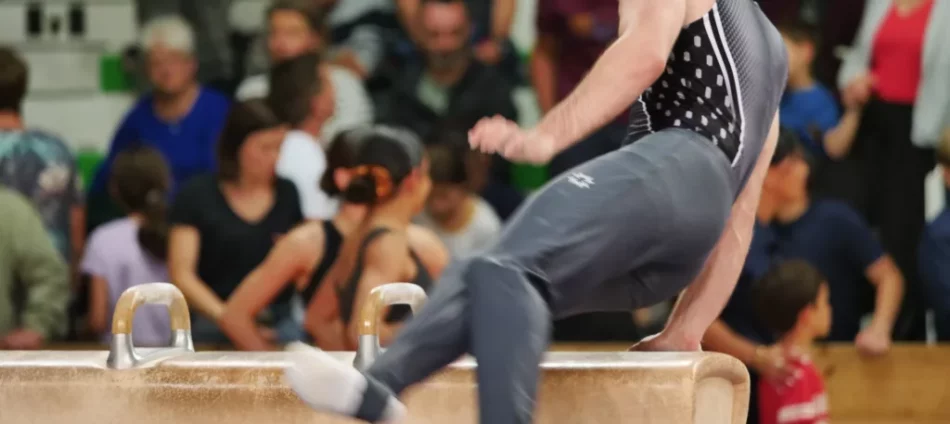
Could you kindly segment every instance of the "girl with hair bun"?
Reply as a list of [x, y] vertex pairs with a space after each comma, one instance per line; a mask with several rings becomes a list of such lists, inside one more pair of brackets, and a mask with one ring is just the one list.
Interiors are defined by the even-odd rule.
[[[352, 237], [345, 238], [339, 257], [327, 275], [327, 279], [308, 308], [305, 327], [314, 337], [319, 346], [328, 350], [355, 350], [357, 343], [357, 322], [353, 320], [354, 310], [363, 304], [371, 290], [383, 284], [393, 282], [411, 282], [428, 291], [446, 263], [449, 256], [433, 234], [428, 233], [430, 238], [441, 246], [439, 254], [433, 254], [432, 249], [419, 249], [411, 240], [411, 219], [423, 209], [432, 184], [428, 174], [429, 164], [421, 141], [412, 133], [391, 127], [378, 126], [364, 136], [354, 165], [350, 170], [350, 180], [342, 194], [345, 202], [364, 205], [369, 209], [369, 215]], [[380, 336], [383, 345], [388, 342], [407, 311], [396, 307], [389, 312], [385, 325], [381, 325]]]
[[[171, 173], [163, 157], [157, 150], [138, 144], [120, 152], [114, 159], [109, 187], [110, 196], [127, 211], [126, 217], [112, 221], [97, 228], [90, 236], [81, 265], [83, 273], [90, 276], [89, 310], [88, 323], [90, 331], [98, 335], [102, 342], [108, 343], [111, 333], [108, 326], [118, 298], [125, 290], [133, 286], [153, 282], [169, 281], [166, 265], [168, 232], [167, 199], [172, 180]], [[166, 346], [171, 333], [167, 312], [160, 305], [145, 305], [140, 308], [133, 323], [133, 337], [137, 346]]]
[[[352, 168], [356, 167], [359, 147], [374, 131], [372, 127], [363, 127], [342, 132], [331, 143], [327, 152], [327, 168], [320, 182], [321, 190], [341, 202], [338, 212], [331, 220], [311, 220], [300, 225], [280, 240], [268, 255], [264, 262], [247, 276], [227, 301], [225, 311], [219, 319], [218, 324], [237, 348], [244, 350], [273, 350], [276, 346], [259, 332], [254, 321], [256, 316], [289, 284], [293, 284], [305, 304], [310, 304], [319, 288], [338, 257], [345, 240], [355, 235], [369, 216], [370, 208], [365, 204], [353, 202], [344, 197], [341, 187], [346, 188], [352, 177]], [[433, 258], [426, 262], [445, 263], [448, 259], [448, 253], [434, 234], [420, 227], [411, 226], [406, 233], [408, 242], [422, 257]], [[440, 265], [432, 268], [432, 272], [437, 272]]]

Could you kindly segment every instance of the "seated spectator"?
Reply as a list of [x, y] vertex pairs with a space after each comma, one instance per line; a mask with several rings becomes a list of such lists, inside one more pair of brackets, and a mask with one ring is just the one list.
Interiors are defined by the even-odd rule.
[[89, 191], [90, 228], [123, 215], [120, 208], [112, 203], [107, 192], [107, 183], [110, 179], [112, 162], [117, 154], [131, 144], [144, 142], [161, 151], [172, 171], [173, 190], [178, 190], [190, 177], [211, 171], [215, 167], [214, 148], [230, 106], [229, 101], [224, 95], [200, 85], [195, 78], [197, 66], [194, 56], [194, 38], [191, 28], [180, 18], [169, 17], [153, 20], [142, 31], [142, 44], [147, 53], [148, 75], [154, 90], [139, 99], [121, 123], [110, 145], [108, 156], [97, 172]]
[[[268, 32], [266, 38], [259, 43], [261, 56], [269, 57], [270, 68], [279, 62], [310, 52], [325, 52], [329, 47], [326, 7], [313, 0], [275, 0], [268, 12], [267, 19]], [[373, 106], [360, 78], [347, 68], [336, 64], [325, 64], [322, 69], [328, 76], [334, 99], [333, 115], [323, 126], [320, 139], [328, 142], [340, 131], [372, 123], [374, 118]], [[237, 91], [236, 97], [241, 100], [268, 96], [270, 89], [270, 79], [264, 73], [267, 64], [242, 82]], [[266, 55], [262, 46], [266, 45]]]
[[[473, 46], [473, 52], [476, 59], [488, 66], [499, 66], [508, 75], [514, 77], [517, 73], [520, 60], [513, 44], [510, 39], [510, 33], [515, 12], [516, 0], [463, 0], [469, 11], [471, 26], [470, 42]], [[397, 0], [399, 18], [412, 39], [419, 45], [423, 45], [425, 36], [418, 24], [418, 14], [421, 6], [426, 0]], [[443, 0], [431, 0], [433, 1], [452, 2]]]
[[[370, 210], [370, 215], [353, 235], [344, 239], [338, 258], [329, 271], [324, 283], [320, 285], [315, 299], [309, 304], [305, 326], [319, 347], [328, 350], [356, 350], [360, 320], [354, 319], [372, 289], [391, 282], [411, 282], [428, 291], [441, 273], [446, 261], [445, 254], [431, 254], [432, 250], [418, 250], [410, 246], [407, 234], [411, 218], [423, 208], [431, 187], [428, 171], [429, 166], [422, 144], [417, 137], [407, 131], [383, 127], [374, 129], [362, 143], [349, 183], [343, 193], [344, 201], [366, 205]], [[390, 308], [385, 324], [380, 325], [380, 343], [388, 344], [407, 312], [403, 307]]]
[[[811, 201], [807, 188], [810, 168], [803, 151], [794, 135], [787, 132], [780, 137], [778, 150], [763, 184], [760, 207], [770, 215], [777, 246], [773, 258], [803, 259], [819, 270], [827, 279], [834, 309], [832, 329], [828, 337], [829, 341], [855, 341], [859, 350], [867, 354], [882, 354], [889, 349], [893, 327], [902, 299], [903, 279], [893, 260], [884, 251], [867, 224], [847, 205], [834, 201]], [[862, 307], [860, 301], [865, 278], [873, 285], [877, 292], [873, 316], [870, 325], [861, 330]]]
[[327, 163], [326, 155], [319, 140], [324, 124], [333, 115], [333, 93], [327, 76], [320, 64], [320, 60], [316, 53], [309, 53], [278, 63], [270, 74], [271, 90], [268, 101], [280, 119], [291, 124], [293, 129], [289, 131], [281, 146], [276, 170], [278, 175], [293, 182], [300, 197], [304, 217], [312, 219], [331, 219], [336, 213], [339, 204], [320, 188], [320, 181], [325, 172]]
[[0, 269], [0, 349], [15, 350], [35, 350], [64, 333], [68, 325], [66, 311], [70, 293], [68, 268], [46, 233], [41, 219], [27, 199], [20, 194], [0, 186]]
[[[935, 328], [938, 340], [942, 342], [950, 342], [950, 207], [946, 206], [939, 216], [929, 224], [923, 235], [919, 252], [920, 271], [925, 295], [929, 308], [933, 311]], [[945, 135], [937, 151], [937, 159], [941, 167], [948, 192], [947, 197], [949, 206], [950, 204], [950, 130]]]
[[[108, 191], [127, 212], [127, 216], [102, 225], [91, 234], [82, 263], [82, 272], [90, 277], [88, 328], [103, 344], [111, 341], [111, 321], [117, 301], [124, 291], [134, 286], [148, 283], [169, 281], [166, 267], [168, 226], [166, 221], [167, 199], [171, 184], [171, 174], [161, 154], [152, 148], [140, 145], [130, 147], [116, 155]], [[134, 316], [132, 336], [136, 346], [169, 346], [171, 333], [168, 313], [165, 307], [158, 305], [141, 305]]]
[[393, 0], [318, 0], [330, 11], [328, 20], [331, 43], [328, 50], [328, 59], [333, 63], [350, 70], [362, 79], [367, 80], [378, 74], [381, 65], [386, 55], [388, 46], [392, 44], [387, 38], [391, 38], [395, 35], [398, 24], [394, 13]]
[[[329, 220], [321, 221], [307, 221], [279, 240], [263, 262], [243, 280], [226, 302], [226, 310], [217, 322], [237, 348], [244, 350], [273, 350], [276, 346], [258, 332], [254, 322], [255, 317], [289, 284], [294, 284], [304, 303], [309, 304], [337, 258], [344, 239], [355, 234], [369, 213], [367, 205], [343, 201], [336, 216]], [[328, 153], [328, 168], [320, 182], [323, 191], [334, 197], [341, 196], [341, 189], [349, 185], [351, 168], [355, 166], [358, 148], [369, 131], [365, 129], [354, 129], [342, 133], [331, 143]], [[423, 228], [411, 224], [406, 234], [409, 245], [415, 252], [425, 252], [424, 257], [448, 257], [448, 253], [434, 234]]]
[[464, 133], [454, 136], [455, 140], [429, 146], [430, 172], [433, 183], [433, 187], [426, 204], [426, 209], [414, 220], [420, 225], [433, 231], [446, 246], [453, 258], [466, 257], [488, 248], [494, 242], [501, 230], [501, 223], [491, 206], [483, 199], [472, 191], [468, 178], [466, 160], [475, 153], [470, 151]]
[[[565, 1], [541, 1], [538, 5], [537, 23], [538, 39], [531, 57], [530, 66], [531, 81], [542, 113], [546, 113], [571, 93], [617, 36], [619, 17], [617, 2], [613, 0], [571, 0]], [[627, 134], [628, 114], [622, 113], [613, 121], [586, 138], [555, 156], [548, 165], [548, 175], [552, 178], [582, 163], [618, 148]]]
[[799, 424], [819, 424], [828, 422], [828, 401], [821, 373], [807, 355], [815, 340], [828, 335], [831, 325], [831, 307], [829, 303], [829, 288], [821, 274], [806, 262], [798, 260], [785, 262], [774, 266], [753, 288], [758, 315], [764, 324], [778, 336], [779, 344], [784, 350], [797, 352], [789, 365], [793, 370], [791, 378], [783, 381], [760, 381], [758, 386], [751, 389], [759, 391], [760, 424], [794, 423]]
[[404, 67], [389, 92], [384, 94], [378, 104], [378, 121], [408, 128], [424, 139], [429, 138], [432, 131], [445, 121], [461, 122], [467, 120], [472, 124], [481, 117], [500, 115], [512, 120], [517, 120], [517, 113], [512, 98], [512, 85], [495, 70], [475, 60], [468, 41], [472, 29], [465, 3], [461, 0], [423, 0], [417, 17], [421, 35], [421, 46], [425, 56], [424, 65], [415, 64]]
[[780, 113], [783, 127], [794, 130], [810, 155], [823, 160], [830, 158], [835, 160], [843, 158], [849, 152], [854, 141], [860, 120], [863, 105], [858, 103], [846, 104], [845, 113], [840, 116], [837, 103], [831, 91], [815, 79], [813, 72], [818, 43], [817, 29], [802, 22], [795, 22], [781, 26], [781, 31], [787, 48], [789, 59], [789, 69], [788, 88], [782, 99]]
[[0, 46], [0, 184], [18, 192], [32, 201], [33, 205], [40, 215], [53, 244], [64, 260], [74, 266], [78, 263], [84, 241], [85, 223], [81, 189], [75, 158], [66, 143], [59, 137], [39, 131], [26, 129], [21, 115], [23, 102], [27, 92], [29, 73], [26, 63], [11, 49]]
[[[196, 177], [178, 193], [170, 213], [171, 227], [169, 238], [169, 272], [173, 282], [183, 291], [193, 312], [192, 331], [196, 343], [226, 343], [228, 339], [217, 327], [216, 322], [223, 313], [225, 302], [244, 277], [261, 263], [278, 239], [303, 220], [299, 199], [293, 183], [277, 177], [275, 169], [281, 143], [287, 132], [286, 126], [263, 101], [256, 100], [237, 103], [230, 113], [218, 145], [218, 169], [216, 173]], [[292, 318], [290, 300], [294, 292], [290, 290], [281, 294], [270, 307], [280, 341], [299, 339], [299, 325]]]

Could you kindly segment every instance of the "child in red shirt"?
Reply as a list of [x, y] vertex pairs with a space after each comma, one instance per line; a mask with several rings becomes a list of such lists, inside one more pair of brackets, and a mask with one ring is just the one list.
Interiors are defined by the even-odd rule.
[[[805, 261], [791, 260], [779, 264], [771, 269], [752, 289], [758, 314], [766, 326], [780, 335], [779, 345], [790, 352], [808, 352], [815, 339], [827, 335], [831, 326], [831, 311], [828, 286], [823, 276]], [[771, 381], [761, 380], [759, 384], [759, 402], [760, 424], [828, 424], [828, 403], [822, 376], [806, 355], [789, 355], [794, 372], [790, 378], [784, 381]]]

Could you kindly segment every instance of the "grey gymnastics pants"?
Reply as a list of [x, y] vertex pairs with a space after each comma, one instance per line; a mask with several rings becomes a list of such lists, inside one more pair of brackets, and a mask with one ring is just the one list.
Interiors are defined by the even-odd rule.
[[469, 352], [477, 359], [481, 424], [531, 423], [542, 355], [548, 347], [551, 319], [589, 311], [630, 310], [669, 299], [689, 284], [699, 271], [721, 234], [737, 193], [737, 180], [725, 156], [711, 142], [689, 131], [674, 129], [659, 132], [565, 172], [532, 197], [513, 218], [494, 247], [483, 255], [455, 263], [445, 272], [424, 308], [406, 324], [389, 348], [367, 371], [368, 377], [397, 394]]

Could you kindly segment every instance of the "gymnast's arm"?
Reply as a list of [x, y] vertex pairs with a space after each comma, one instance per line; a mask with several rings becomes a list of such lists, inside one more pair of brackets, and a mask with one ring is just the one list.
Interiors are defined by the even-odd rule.
[[730, 218], [722, 235], [700, 274], [682, 294], [674, 308], [663, 335], [667, 340], [690, 349], [698, 348], [707, 329], [718, 317], [732, 293], [744, 263], [750, 246], [757, 208], [761, 194], [763, 181], [775, 148], [778, 136], [778, 115], [776, 114], [765, 144], [760, 154], [750, 179], [734, 204]]
[[539, 133], [553, 138], [555, 151], [564, 150], [612, 120], [633, 103], [663, 72], [670, 54], [686, 20], [687, 0], [620, 0], [620, 17], [619, 36], [607, 49], [572, 93], [545, 116], [535, 129]]

